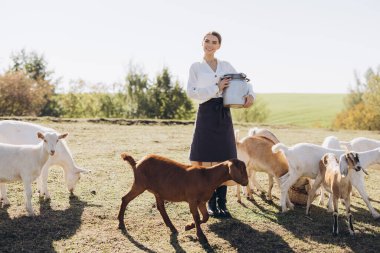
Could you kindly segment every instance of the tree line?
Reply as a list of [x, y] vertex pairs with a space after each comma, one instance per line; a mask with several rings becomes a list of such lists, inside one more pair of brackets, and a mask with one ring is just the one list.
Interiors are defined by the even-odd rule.
[[352, 129], [369, 130], [380, 130], [380, 65], [377, 70], [368, 69], [364, 77], [364, 82], [357, 75], [355, 76], [356, 82], [355, 87], [351, 88], [349, 93], [346, 97], [344, 102], [345, 104], [345, 108], [342, 112], [338, 114], [333, 124], [334, 128]]
[[[131, 65], [123, 83], [116, 83], [111, 87], [99, 84], [91, 85], [82, 80], [78, 80], [70, 83], [68, 92], [62, 93], [57, 93], [58, 80], [53, 79], [54, 71], [50, 70], [44, 56], [33, 51], [28, 53], [24, 49], [11, 55], [11, 63], [9, 67], [0, 77], [0, 116], [43, 116], [85, 118], [96, 117], [119, 118], [132, 118], [181, 119], [187, 120], [195, 117], [194, 101], [190, 100], [178, 81], [173, 79], [168, 68], [164, 68], [153, 80], [149, 80], [148, 75], [135, 66]], [[233, 113], [233, 119], [244, 122], [263, 122], [269, 114], [264, 102], [258, 101], [248, 110], [239, 110]]]

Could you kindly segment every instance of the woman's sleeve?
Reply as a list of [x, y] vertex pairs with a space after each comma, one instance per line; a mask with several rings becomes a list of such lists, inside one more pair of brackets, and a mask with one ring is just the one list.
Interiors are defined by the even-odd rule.
[[215, 84], [211, 84], [210, 86], [204, 87], [198, 87], [198, 78], [195, 65], [192, 65], [189, 72], [189, 78], [187, 86], [187, 94], [190, 98], [200, 100], [207, 100], [213, 97], [218, 93], [219, 89], [217, 85]]

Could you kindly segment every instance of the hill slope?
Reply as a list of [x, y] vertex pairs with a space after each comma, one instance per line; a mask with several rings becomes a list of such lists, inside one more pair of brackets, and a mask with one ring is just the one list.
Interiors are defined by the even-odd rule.
[[330, 127], [332, 122], [337, 114], [344, 108], [343, 100], [346, 94], [290, 94], [282, 93], [280, 94], [258, 94], [257, 97], [261, 99], [266, 103], [267, 107], [270, 111], [269, 118], [263, 123], [272, 124], [286, 124], [307, 127]]

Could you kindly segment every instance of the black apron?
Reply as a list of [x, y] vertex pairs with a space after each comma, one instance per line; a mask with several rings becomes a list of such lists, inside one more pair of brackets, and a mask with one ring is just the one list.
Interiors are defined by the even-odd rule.
[[199, 105], [196, 122], [196, 125], [191, 146], [190, 155], [190, 161], [212, 162], [223, 161], [234, 158], [237, 158], [235, 139], [230, 109], [223, 106], [223, 98], [213, 98]]

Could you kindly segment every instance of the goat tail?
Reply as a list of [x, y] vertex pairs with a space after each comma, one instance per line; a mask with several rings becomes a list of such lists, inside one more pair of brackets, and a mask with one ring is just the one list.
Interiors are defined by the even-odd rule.
[[279, 153], [277, 152], [282, 151], [285, 155], [289, 149], [289, 148], [282, 143], [278, 143], [272, 146], [272, 152], [275, 153]]
[[250, 128], [248, 132], [248, 136], [253, 136], [257, 134], [255, 133], [257, 133], [259, 129], [256, 127], [252, 128]]
[[123, 160], [128, 162], [132, 167], [135, 172], [136, 168], [136, 162], [133, 157], [124, 152], [121, 155], [121, 156]]
[[340, 145], [344, 148], [342, 149], [348, 150], [346, 151], [352, 150], [352, 147], [350, 142], [340, 141], [339, 140]]

